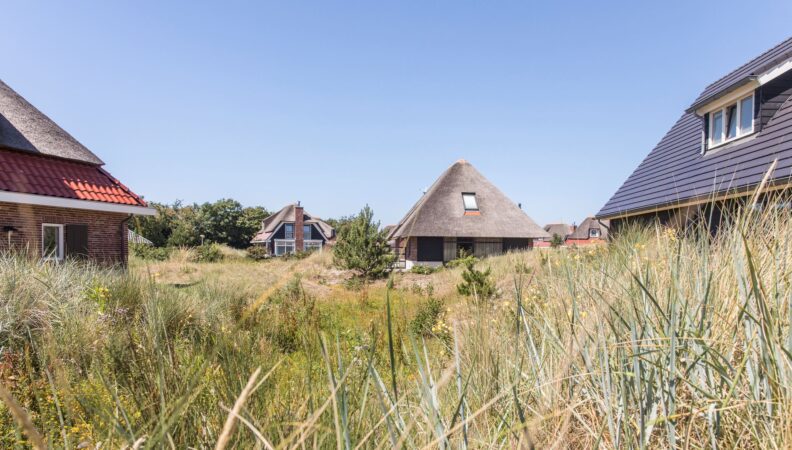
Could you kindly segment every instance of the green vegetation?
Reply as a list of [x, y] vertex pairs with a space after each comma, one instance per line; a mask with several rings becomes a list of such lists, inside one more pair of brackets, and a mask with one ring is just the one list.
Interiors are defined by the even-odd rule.
[[224, 199], [211, 203], [184, 205], [178, 201], [170, 205], [155, 203], [150, 204], [157, 210], [157, 216], [137, 217], [129, 223], [132, 229], [153, 242], [156, 247], [170, 246], [175, 247], [190, 247], [208, 243], [224, 244], [236, 248], [247, 248], [252, 238], [261, 226], [261, 222], [271, 214], [262, 207], [243, 207], [239, 202], [229, 199]]
[[415, 265], [411, 267], [410, 272], [415, 274], [426, 275], [430, 275], [436, 272], [442, 268], [438, 267], [434, 267], [423, 265]]
[[792, 335], [790, 331], [792, 246], [792, 218], [786, 212], [737, 218], [715, 238], [697, 238], [695, 232], [681, 234], [658, 227], [627, 229], [606, 246], [582, 249], [561, 248], [510, 254], [482, 261], [497, 294], [488, 302], [469, 302], [457, 292], [457, 286], [476, 266], [449, 268], [430, 275], [394, 274], [391, 284], [379, 280], [352, 291], [344, 287], [353, 272], [338, 272], [329, 252], [299, 259], [254, 263], [241, 252], [214, 263], [191, 263], [186, 250], [175, 250], [166, 262], [134, 259], [127, 274], [70, 263], [59, 265], [32, 263], [8, 256], [0, 258], [0, 442], [1, 448], [23, 448], [38, 439], [54, 447], [257, 448], [379, 447], [512, 448], [789, 448], [792, 443]]
[[476, 261], [472, 258], [465, 261], [465, 269], [462, 275], [463, 282], [457, 285], [457, 290], [460, 295], [473, 298], [477, 302], [485, 302], [495, 297], [497, 293], [495, 284], [492, 278], [491, 267], [481, 272], [475, 268]]
[[368, 279], [382, 277], [389, 271], [394, 258], [387, 240], [386, 233], [380, 229], [380, 223], [374, 221], [373, 211], [367, 206], [362, 209], [360, 213], [345, 226], [338, 230], [337, 242], [333, 249], [336, 263], [339, 267], [356, 272], [361, 278]]
[[550, 242], [551, 247], [553, 248], [557, 248], [563, 245], [565, 241], [564, 238], [556, 233], [554, 233]]

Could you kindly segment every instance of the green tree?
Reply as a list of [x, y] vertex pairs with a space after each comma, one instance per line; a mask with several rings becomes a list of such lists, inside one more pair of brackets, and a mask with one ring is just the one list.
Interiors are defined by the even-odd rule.
[[348, 224], [337, 230], [338, 236], [337, 242], [334, 248], [334, 260], [337, 266], [346, 269], [355, 271], [361, 277], [367, 279], [381, 277], [388, 272], [394, 260], [394, 256], [387, 242], [386, 233], [380, 229], [380, 222], [374, 222], [372, 209], [367, 205]]
[[494, 298], [497, 292], [496, 287], [491, 275], [491, 268], [488, 267], [485, 271], [480, 271], [475, 268], [475, 259], [469, 259], [465, 261], [465, 269], [462, 274], [463, 282], [457, 285], [457, 290], [460, 295], [474, 298], [477, 302], [483, 302]]
[[551, 248], [555, 248], [559, 247], [564, 244], [564, 240], [561, 236], [556, 233], [554, 233], [550, 242]]

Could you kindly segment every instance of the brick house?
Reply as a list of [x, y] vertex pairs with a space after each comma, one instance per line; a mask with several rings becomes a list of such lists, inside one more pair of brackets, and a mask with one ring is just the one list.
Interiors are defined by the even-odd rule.
[[87, 259], [98, 263], [110, 265], [125, 265], [127, 260], [128, 222], [133, 215], [153, 215], [156, 211], [146, 206], [145, 202], [102, 168], [104, 163], [94, 154], [4, 83], [0, 80], [0, 252], [15, 251], [37, 258], [59, 261], [69, 258]]

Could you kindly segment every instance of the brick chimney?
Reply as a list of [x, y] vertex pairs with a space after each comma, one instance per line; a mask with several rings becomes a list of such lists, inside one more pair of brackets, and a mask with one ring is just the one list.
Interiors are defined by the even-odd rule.
[[295, 242], [295, 252], [300, 252], [304, 250], [304, 210], [299, 201], [295, 207], [295, 220], [294, 224], [295, 228], [294, 232]]

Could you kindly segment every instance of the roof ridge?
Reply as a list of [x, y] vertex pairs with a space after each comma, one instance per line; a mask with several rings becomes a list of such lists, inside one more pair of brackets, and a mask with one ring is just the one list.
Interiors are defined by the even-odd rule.
[[748, 61], [734, 69], [728, 72], [724, 75], [716, 80], [708, 84], [702, 92], [706, 92], [706, 91], [732, 75], [740, 71], [753, 64], [753, 63], [771, 53], [781, 47], [788, 44], [792, 41], [792, 35], [786, 39], [782, 41], [774, 46], [767, 49]]

